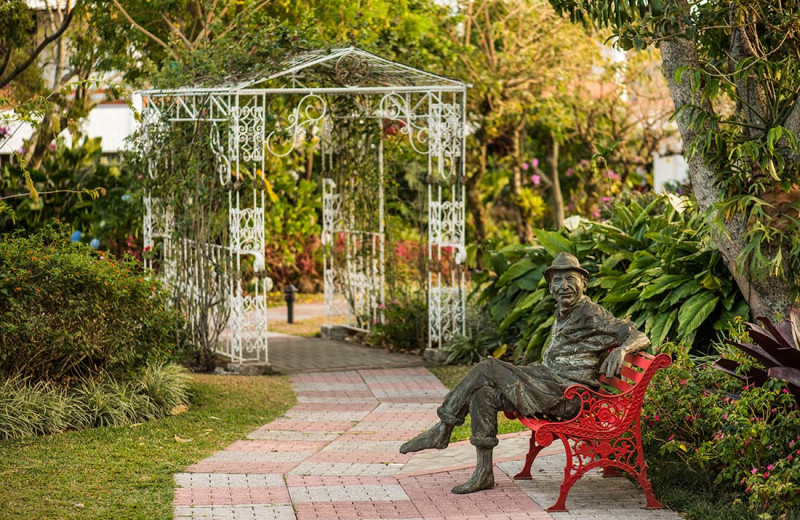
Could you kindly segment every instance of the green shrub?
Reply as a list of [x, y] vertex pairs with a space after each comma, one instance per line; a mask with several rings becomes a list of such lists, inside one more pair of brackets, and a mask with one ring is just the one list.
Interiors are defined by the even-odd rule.
[[[665, 459], [679, 458], [690, 468], [699, 468], [717, 476], [715, 482], [738, 490], [753, 510], [782, 511], [800, 506], [800, 413], [795, 406], [793, 397], [782, 382], [773, 379], [762, 387], [745, 386], [739, 381], [711, 368], [711, 359], [690, 358], [686, 349], [667, 343], [663, 349], [673, 355], [673, 365], [657, 374], [648, 390], [643, 408], [643, 437], [649, 457], [657, 453]], [[731, 347], [719, 347], [725, 357], [744, 357]]]
[[426, 341], [428, 328], [428, 321], [427, 304], [424, 298], [424, 294], [418, 293], [402, 295], [397, 299], [392, 300], [380, 309], [383, 314], [383, 321], [375, 320], [365, 339], [370, 346], [377, 346], [406, 351], [423, 350], [427, 345]]
[[465, 334], [455, 334], [442, 348], [448, 353], [447, 364], [464, 365], [472, 365], [480, 361], [488, 355], [502, 356], [505, 352], [507, 347], [494, 322], [486, 309], [468, 304], [467, 309]]
[[[35, 201], [31, 196], [7, 199], [14, 214], [0, 215], [0, 234], [22, 228], [29, 232], [38, 231], [54, 218], [71, 225], [71, 230], [81, 230], [83, 242], [88, 244], [92, 239], [99, 239], [102, 249], [117, 252], [138, 252], [139, 246], [132, 235], [141, 224], [141, 206], [135, 173], [122, 170], [102, 157], [101, 138], [93, 138], [74, 142], [71, 146], [67, 146], [62, 139], [58, 140], [55, 150], [46, 155], [40, 169], [27, 169], [36, 190], [52, 192]], [[23, 193], [27, 191], [23, 169], [19, 165], [8, 164], [0, 170], [0, 193], [9, 194]], [[95, 199], [80, 190], [102, 190], [101, 195]]]
[[54, 381], [69, 384], [70, 380], [104, 372], [123, 377], [136, 372], [148, 364], [168, 359], [174, 343], [178, 321], [175, 313], [167, 308], [168, 295], [157, 281], [144, 273], [139, 264], [131, 260], [118, 261], [111, 256], [82, 244], [69, 242], [69, 230], [55, 224], [30, 237], [16, 235], [0, 240], [0, 377], [18, 374], [36, 381]]
[[189, 401], [188, 386], [191, 379], [189, 373], [179, 365], [160, 363], [146, 367], [138, 379], [138, 391], [149, 399], [158, 410], [169, 411]]
[[554, 317], [554, 303], [542, 273], [560, 251], [567, 251], [575, 255], [591, 274], [587, 295], [618, 316], [631, 318], [650, 338], [655, 348], [669, 338], [697, 349], [704, 349], [734, 316], [747, 315], [748, 308], [709, 233], [706, 218], [689, 199], [671, 195], [657, 197], [644, 207], [636, 201], [615, 204], [609, 220], [596, 222], [579, 219], [558, 232], [535, 230], [538, 244], [531, 246], [515, 245], [484, 254], [484, 265], [489, 267], [473, 277], [479, 289], [479, 302], [486, 304], [501, 333], [505, 335], [508, 343], [516, 345], [512, 353], [515, 360], [527, 362], [538, 359], [547, 340]]

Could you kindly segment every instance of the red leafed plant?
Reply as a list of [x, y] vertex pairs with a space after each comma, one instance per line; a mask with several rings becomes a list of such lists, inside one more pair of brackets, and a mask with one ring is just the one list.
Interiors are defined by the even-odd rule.
[[734, 360], [723, 358], [715, 362], [713, 366], [750, 384], [761, 386], [770, 378], [786, 380], [788, 384], [788, 389], [794, 396], [796, 401], [800, 404], [800, 310], [792, 308], [789, 318], [776, 324], [763, 317], [757, 319], [762, 324], [746, 323], [752, 343], [726, 341], [760, 362], [765, 368], [749, 367], [738, 371], [740, 363]]

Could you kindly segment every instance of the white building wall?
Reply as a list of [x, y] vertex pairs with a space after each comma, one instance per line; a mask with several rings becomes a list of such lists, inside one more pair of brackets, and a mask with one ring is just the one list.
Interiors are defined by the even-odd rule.
[[669, 182], [676, 183], [684, 183], [688, 182], [688, 165], [682, 154], [676, 154], [661, 156], [658, 154], [653, 154], [654, 163], [653, 168], [654, 173], [653, 178], [653, 187], [656, 193], [662, 192], [664, 185]]
[[[99, 105], [92, 109], [87, 118], [81, 121], [80, 127], [85, 136], [92, 138], [100, 137], [103, 153], [110, 154], [118, 153], [126, 149], [125, 139], [133, 132], [137, 124], [132, 110], [125, 103], [106, 103]], [[0, 136], [0, 155], [9, 155], [22, 149], [25, 141], [32, 135], [32, 127], [26, 123], [17, 123], [13, 121], [13, 111], [7, 111], [0, 114], [0, 125], [8, 128], [10, 137], [6, 139]], [[71, 145], [72, 139], [67, 129], [59, 135], [64, 138], [67, 145]]]

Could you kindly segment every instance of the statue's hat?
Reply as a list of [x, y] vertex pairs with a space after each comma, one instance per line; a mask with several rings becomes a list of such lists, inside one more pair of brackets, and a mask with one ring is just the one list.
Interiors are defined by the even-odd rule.
[[560, 252], [555, 258], [552, 264], [544, 270], [545, 279], [549, 282], [552, 275], [555, 271], [563, 271], [570, 270], [579, 272], [588, 278], [590, 273], [581, 267], [577, 258], [572, 254], [565, 252]]

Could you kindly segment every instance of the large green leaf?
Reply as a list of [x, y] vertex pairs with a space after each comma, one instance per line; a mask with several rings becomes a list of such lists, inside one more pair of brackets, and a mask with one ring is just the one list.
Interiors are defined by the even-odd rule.
[[682, 305], [678, 315], [679, 328], [679, 332], [682, 336], [686, 336], [695, 331], [709, 316], [714, 310], [719, 300], [717, 295], [708, 291], [704, 291], [693, 296]]
[[676, 309], [669, 313], [659, 313], [654, 321], [652, 329], [650, 331], [650, 339], [653, 346], [655, 349], [663, 343], [669, 332], [677, 316], [678, 310]]
[[507, 284], [511, 281], [531, 271], [535, 270], [538, 266], [529, 259], [525, 258], [511, 265], [500, 277], [497, 282], [497, 286], [501, 287]]
[[691, 277], [684, 275], [663, 275], [652, 282], [643, 290], [640, 296], [643, 299], [648, 299], [660, 294], [669, 289], [675, 288], [688, 280], [692, 279]]
[[572, 245], [570, 241], [559, 233], [557, 232], [542, 230], [534, 230], [534, 234], [539, 242], [551, 256], [555, 257], [559, 252], [572, 252]]

